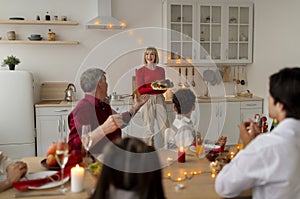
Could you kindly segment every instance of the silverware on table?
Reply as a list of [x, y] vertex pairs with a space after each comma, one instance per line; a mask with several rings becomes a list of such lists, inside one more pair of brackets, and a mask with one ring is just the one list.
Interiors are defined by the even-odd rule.
[[49, 196], [53, 196], [64, 195], [64, 193], [58, 192], [56, 193], [35, 193], [31, 194], [19, 193], [14, 195], [15, 198], [30, 197], [34, 197]]

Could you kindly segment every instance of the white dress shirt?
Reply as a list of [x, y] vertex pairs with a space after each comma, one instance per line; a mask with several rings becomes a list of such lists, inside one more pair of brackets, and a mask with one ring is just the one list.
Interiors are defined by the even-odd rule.
[[173, 149], [180, 146], [188, 147], [189, 146], [193, 143], [195, 135], [195, 132], [193, 123], [190, 118], [188, 118], [182, 115], [177, 114], [171, 128], [167, 128], [165, 132], [165, 145], [167, 149]]
[[292, 118], [287, 118], [280, 122], [278, 126], [270, 133], [261, 134], [249, 143], [245, 149], [241, 150], [233, 160], [223, 168], [217, 176], [215, 183], [215, 189], [218, 194], [224, 197], [234, 197], [240, 194], [244, 190], [252, 188], [253, 199], [296, 199], [300, 198], [300, 121]]

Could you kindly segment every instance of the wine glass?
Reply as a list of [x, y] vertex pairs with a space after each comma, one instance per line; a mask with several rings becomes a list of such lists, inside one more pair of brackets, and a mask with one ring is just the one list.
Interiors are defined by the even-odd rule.
[[90, 148], [92, 144], [91, 131], [91, 127], [88, 123], [87, 125], [82, 125], [82, 131], [81, 138], [82, 144], [85, 150], [85, 162], [88, 163], [89, 163], [88, 158], [89, 160], [89, 153], [88, 153]]
[[[58, 163], [61, 169], [61, 181], [63, 181], [64, 177], [64, 169], [68, 161], [68, 157], [69, 149], [67, 141], [67, 138], [68, 134], [64, 131], [60, 132], [59, 132], [56, 144], [56, 151], [55, 156]], [[64, 183], [62, 183], [61, 187], [61, 191], [63, 192], [67, 191], [67, 188], [64, 187]]]

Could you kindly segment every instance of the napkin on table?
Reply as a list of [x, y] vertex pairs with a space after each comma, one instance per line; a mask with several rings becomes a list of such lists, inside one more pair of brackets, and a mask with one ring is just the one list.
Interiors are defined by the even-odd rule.
[[[61, 170], [56, 173], [50, 176], [48, 176], [44, 178], [35, 179], [31, 180], [22, 180], [14, 182], [13, 183], [13, 187], [18, 190], [25, 190], [29, 188], [30, 187], [38, 187], [50, 182], [55, 181], [59, 181], [61, 177]], [[71, 175], [70, 174], [71, 168], [74, 166], [69, 166], [64, 169], [64, 178], [65, 178]]]

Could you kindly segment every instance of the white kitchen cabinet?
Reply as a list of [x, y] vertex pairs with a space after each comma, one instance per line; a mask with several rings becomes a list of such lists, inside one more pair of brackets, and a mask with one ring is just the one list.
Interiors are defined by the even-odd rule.
[[166, 57], [168, 63], [209, 63], [213, 60], [214, 63], [225, 63], [246, 64], [252, 62], [252, 46], [253, 24], [253, 3], [249, 1], [242, 1], [231, 0], [227, 1], [219, 0], [220, 1], [193, 0], [185, 1], [181, 0], [164, 0], [164, 13], [165, 11], [164, 27], [170, 30], [166, 36], [166, 45], [168, 53]]
[[56, 141], [57, 139], [57, 135], [59, 131], [59, 128], [63, 128], [64, 127], [59, 127], [59, 125], [65, 124], [66, 131], [69, 132], [68, 123], [67, 118], [69, 113], [71, 112], [72, 108], [71, 106], [61, 107], [36, 107], [36, 120], [37, 142], [37, 156], [45, 156], [48, 148], [51, 144], [51, 143]]
[[237, 143], [239, 138], [239, 133], [238, 126], [240, 123], [240, 102], [213, 102], [209, 103], [198, 103], [198, 106], [195, 112], [196, 116], [196, 128], [206, 139], [215, 140], [220, 136], [227, 136], [227, 144], [232, 145]]
[[251, 119], [253, 120], [256, 113], [262, 115], [263, 111], [263, 101], [244, 101], [246, 102], [241, 102], [241, 122], [246, 121], [250, 118]]

